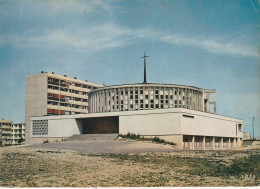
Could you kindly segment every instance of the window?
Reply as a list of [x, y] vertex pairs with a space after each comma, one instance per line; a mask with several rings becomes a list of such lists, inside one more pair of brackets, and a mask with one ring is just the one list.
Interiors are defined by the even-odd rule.
[[150, 103], [154, 103], [154, 100], [152, 99], [151, 98]]
[[145, 98], [148, 99], [148, 95], [145, 95]]
[[148, 104], [147, 105], [146, 103], [145, 108], [148, 108]]
[[194, 116], [183, 114], [183, 117], [187, 118], [191, 118], [194, 119]]
[[238, 124], [238, 128], [239, 132], [242, 132], [242, 124]]

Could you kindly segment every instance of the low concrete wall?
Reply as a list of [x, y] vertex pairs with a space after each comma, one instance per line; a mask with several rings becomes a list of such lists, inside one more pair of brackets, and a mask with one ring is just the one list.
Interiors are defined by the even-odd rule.
[[67, 139], [67, 137], [41, 137], [43, 138], [38, 137], [36, 138], [31, 138], [30, 144], [41, 144], [47, 141], [50, 142], [59, 142]]

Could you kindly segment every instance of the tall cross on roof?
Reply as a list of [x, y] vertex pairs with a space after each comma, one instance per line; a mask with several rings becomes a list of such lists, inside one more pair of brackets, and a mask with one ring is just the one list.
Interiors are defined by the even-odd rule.
[[146, 78], [146, 57], [148, 57], [150, 56], [146, 56], [146, 55], [144, 51], [144, 56], [139, 58], [143, 58], [144, 60], [144, 79], [143, 83], [147, 84], [145, 83], [147, 83]]

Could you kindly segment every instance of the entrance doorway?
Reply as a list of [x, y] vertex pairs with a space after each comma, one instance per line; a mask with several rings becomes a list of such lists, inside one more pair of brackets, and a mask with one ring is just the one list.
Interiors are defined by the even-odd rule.
[[119, 133], [119, 117], [117, 116], [113, 116], [115, 117], [102, 117], [88, 118], [84, 118], [82, 121], [82, 134], [96, 134], [115, 133]]

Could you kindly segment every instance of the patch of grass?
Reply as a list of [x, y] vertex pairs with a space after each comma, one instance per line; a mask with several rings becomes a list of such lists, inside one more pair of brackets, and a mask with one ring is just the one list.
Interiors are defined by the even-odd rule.
[[163, 139], [158, 138], [160, 137], [146, 138], [142, 137], [138, 134], [130, 133], [125, 134], [127, 135], [117, 135], [120, 137], [134, 140], [147, 141], [151, 141], [156, 143], [167, 144], [172, 145], [176, 145], [175, 143], [166, 141]]

